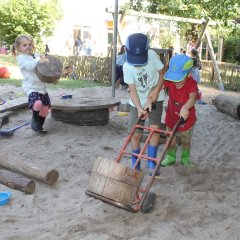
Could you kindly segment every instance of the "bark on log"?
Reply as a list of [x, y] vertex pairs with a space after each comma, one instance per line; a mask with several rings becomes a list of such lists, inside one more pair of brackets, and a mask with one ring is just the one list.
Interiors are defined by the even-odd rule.
[[24, 176], [17, 173], [12, 172], [6, 169], [0, 168], [0, 183], [5, 185], [13, 189], [19, 190], [28, 194], [30, 194], [34, 192], [35, 188], [35, 182]]
[[235, 97], [222, 94], [219, 94], [214, 100], [213, 98], [213, 103], [218, 110], [224, 113], [226, 113], [230, 115], [231, 116], [236, 119], [240, 119], [240, 99]]
[[15, 161], [17, 160], [11, 161], [11, 159], [5, 159], [2, 157], [0, 157], [0, 167], [2, 167], [10, 170], [17, 173], [22, 174], [26, 176], [40, 181], [45, 183], [49, 185], [52, 185], [57, 181], [59, 174], [56, 170], [52, 169], [50, 169], [50, 170], [45, 167], [41, 166], [41, 168], [35, 165], [25, 161], [21, 160]]

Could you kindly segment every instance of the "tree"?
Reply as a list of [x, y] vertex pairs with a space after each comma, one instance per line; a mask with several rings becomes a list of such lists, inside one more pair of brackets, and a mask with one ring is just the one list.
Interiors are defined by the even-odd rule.
[[4, 42], [7, 45], [12, 45], [14, 42], [17, 35], [22, 34], [28, 34], [33, 37], [37, 44], [41, 46], [43, 37], [52, 36], [56, 22], [62, 18], [62, 11], [60, 6], [58, 0], [47, 0], [43, 1], [39, 0], [0, 0], [0, 41]]
[[[240, 14], [240, 4], [239, 0], [130, 0], [129, 8], [138, 11], [142, 11], [150, 13], [156, 13], [163, 14], [171, 16], [175, 16], [188, 18], [203, 19], [209, 19], [217, 22], [218, 24], [219, 32], [222, 34], [228, 32], [221, 30], [225, 27], [232, 27], [232, 20], [239, 18]], [[201, 30], [198, 25], [192, 24], [179, 24], [180, 27], [187, 40], [191, 40], [196, 41], [198, 35]]]
[[215, 21], [219, 21], [222, 23], [227, 24], [228, 20], [236, 19], [240, 14], [240, 4], [239, 0], [130, 0], [130, 8], [137, 11], [145, 11], [151, 13], [156, 13], [189, 18], [198, 18], [196, 19], [207, 18]]

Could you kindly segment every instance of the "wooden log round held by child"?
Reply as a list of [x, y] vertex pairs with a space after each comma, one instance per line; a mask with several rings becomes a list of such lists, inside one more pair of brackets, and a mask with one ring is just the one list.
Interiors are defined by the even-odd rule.
[[219, 95], [213, 99], [213, 103], [218, 110], [224, 113], [228, 114], [234, 118], [236, 119], [240, 119], [240, 99], [233, 96], [225, 95], [226, 94], [221, 94]]
[[38, 63], [36, 67], [36, 73], [39, 79], [44, 82], [47, 83], [51, 83], [55, 84], [58, 82], [62, 75], [63, 69], [63, 65], [61, 61], [55, 57], [50, 55], [48, 55], [44, 58], [46, 59], [41, 59]]
[[1, 156], [0, 159], [0, 167], [2, 167], [8, 169], [12, 171], [26, 176], [40, 181], [49, 185], [53, 185], [57, 180], [59, 176], [59, 172], [53, 169], [49, 169], [45, 166], [41, 166], [41, 167], [26, 161], [20, 159], [16, 160], [16, 159], [13, 160], [5, 158]]

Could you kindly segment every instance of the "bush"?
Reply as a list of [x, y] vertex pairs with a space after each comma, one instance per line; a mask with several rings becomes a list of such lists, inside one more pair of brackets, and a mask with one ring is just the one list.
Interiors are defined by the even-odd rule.
[[228, 37], [225, 39], [224, 46], [223, 61], [226, 62], [238, 64], [240, 64], [240, 40], [239, 42], [240, 36], [240, 30], [235, 30], [237, 31], [232, 32], [232, 34]]

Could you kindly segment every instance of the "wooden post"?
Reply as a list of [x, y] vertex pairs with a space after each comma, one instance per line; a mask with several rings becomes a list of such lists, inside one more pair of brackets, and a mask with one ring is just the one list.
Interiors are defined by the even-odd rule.
[[217, 75], [218, 82], [218, 86], [221, 91], [224, 91], [224, 87], [221, 77], [219, 69], [217, 63], [214, 52], [213, 47], [211, 41], [210, 35], [206, 29], [205, 33], [207, 41], [209, 47], [209, 51], [211, 58], [211, 59], [213, 63], [214, 69]]
[[52, 185], [57, 181], [59, 174], [56, 170], [47, 169], [46, 167], [41, 166], [41, 168], [33, 164], [19, 159], [17, 160], [6, 159], [1, 156], [0, 159], [0, 167], [2, 167], [10, 170], [17, 173], [22, 174], [26, 176], [40, 181], [45, 183], [49, 185]]
[[34, 192], [35, 188], [35, 182], [31, 180], [26, 177], [21, 175], [2, 168], [0, 168], [0, 183], [5, 185], [13, 189], [19, 190], [26, 193], [30, 194]]
[[[121, 14], [120, 19], [121, 20], [117, 21], [117, 34], [119, 41], [119, 42], [122, 46], [122, 36], [121, 25], [124, 20], [125, 14], [124, 10]], [[111, 52], [113, 48], [113, 42], [112, 40], [111, 45], [108, 51], [107, 56], [108, 57], [109, 57]], [[113, 18], [114, 20], [114, 13], [112, 13]]]
[[199, 39], [198, 37], [197, 41], [195, 45], [195, 48], [198, 49], [202, 41], [202, 39], [207, 29], [208, 23], [209, 25], [209, 19], [206, 19], [208, 20], [204, 23], [203, 24], [203, 28], [201, 33], [200, 34]]
[[217, 60], [221, 62], [222, 62], [223, 50], [223, 38], [219, 38], [218, 43], [218, 51]]

